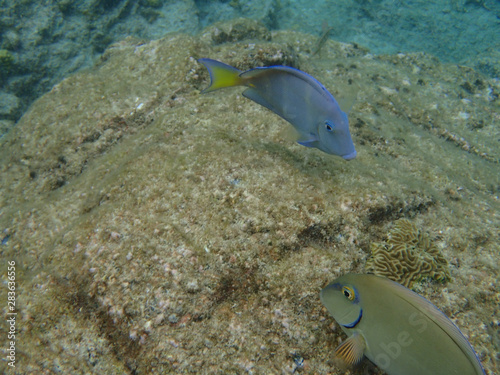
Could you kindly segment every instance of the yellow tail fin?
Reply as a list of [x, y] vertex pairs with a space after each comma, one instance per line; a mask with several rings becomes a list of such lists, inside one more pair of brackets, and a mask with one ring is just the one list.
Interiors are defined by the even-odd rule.
[[211, 83], [209, 87], [202, 91], [202, 93], [207, 93], [222, 88], [235, 86], [243, 84], [243, 79], [239, 76], [241, 71], [229, 65], [222, 63], [218, 61], [206, 58], [203, 58], [198, 60], [201, 63], [208, 69], [210, 76]]

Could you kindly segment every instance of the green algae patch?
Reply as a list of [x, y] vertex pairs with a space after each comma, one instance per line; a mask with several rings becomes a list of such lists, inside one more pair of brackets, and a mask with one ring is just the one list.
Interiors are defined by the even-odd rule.
[[[460, 86], [465, 82], [461, 68], [442, 65], [427, 55], [372, 56], [362, 47], [326, 41], [320, 59], [310, 57], [316, 38], [298, 33], [277, 32], [272, 39], [215, 43], [204, 38], [208, 31], [197, 38], [175, 33], [153, 42], [128, 39], [109, 48], [95, 68], [66, 79], [35, 103], [19, 122], [0, 142], [0, 229], [10, 238], [2, 248], [2, 258], [16, 261], [18, 269], [19, 352], [31, 353], [17, 362], [20, 373], [44, 371], [114, 373], [274, 373], [301, 372], [343, 374], [334, 366], [332, 352], [341, 333], [320, 304], [319, 289], [339, 275], [348, 272], [363, 272], [372, 242], [380, 242], [396, 219], [407, 218], [428, 232], [449, 262], [451, 278], [447, 285], [425, 284], [420, 292], [451, 316], [469, 338], [486, 368], [493, 372], [497, 348], [489, 330], [498, 299], [498, 191], [498, 151], [491, 136], [498, 118], [497, 83], [478, 75], [483, 83], [472, 96]], [[349, 115], [358, 157], [350, 162], [297, 145], [282, 135], [286, 122], [243, 97], [239, 88], [201, 95], [200, 90], [208, 85], [208, 74], [196, 59], [207, 56], [243, 69], [262, 64], [291, 62], [320, 80], [337, 98], [356, 98]], [[371, 366], [366, 362], [352, 373], [361, 374]], [[40, 343], [51, 343], [42, 353]], [[474, 84], [475, 72], [466, 79]], [[6, 300], [5, 287], [0, 296]]]

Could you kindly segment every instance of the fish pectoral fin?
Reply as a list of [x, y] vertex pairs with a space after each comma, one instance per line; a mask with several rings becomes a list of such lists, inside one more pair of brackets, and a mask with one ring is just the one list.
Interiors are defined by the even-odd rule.
[[316, 147], [316, 145], [318, 141], [317, 137], [316, 137], [313, 135], [311, 135], [310, 138], [304, 139], [300, 139], [296, 142], [306, 147]]
[[337, 347], [335, 351], [335, 355], [342, 360], [347, 364], [351, 366], [359, 363], [363, 357], [366, 346], [364, 338], [358, 333], [354, 333], [353, 335], [343, 342]]

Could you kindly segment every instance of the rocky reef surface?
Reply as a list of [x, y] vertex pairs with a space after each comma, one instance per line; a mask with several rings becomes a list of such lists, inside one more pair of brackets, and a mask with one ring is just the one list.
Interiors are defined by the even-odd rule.
[[327, 24], [330, 28], [330, 37], [336, 40], [364, 45], [376, 54], [416, 51], [424, 51], [436, 55], [443, 61], [464, 64], [493, 77], [499, 77], [500, 70], [497, 41], [500, 33], [500, 2], [493, 0], [441, 0], [437, 1], [417, 0], [403, 2], [394, 0], [350, 1], [268, 0], [168, 0], [78, 0], [51, 0], [43, 1], [22, 0], [18, 1], [0, 1], [0, 136], [12, 127], [33, 101], [67, 76], [83, 68], [91, 67], [109, 45], [130, 36], [147, 40], [162, 38], [167, 32], [184, 32], [194, 35], [215, 22], [243, 17], [259, 21], [272, 30], [291, 30], [319, 35]]
[[[499, 372], [499, 194], [498, 134], [500, 115], [498, 83], [467, 67], [443, 64], [428, 54], [374, 55], [357, 45], [327, 41], [318, 54], [312, 56], [318, 37], [289, 31], [270, 32], [260, 24], [241, 20], [209, 27], [198, 37], [175, 33], [148, 43], [131, 37], [108, 48], [94, 68], [68, 77], [35, 102], [10, 132], [0, 140], [0, 219], [2, 260], [16, 262], [17, 299], [16, 373], [109, 373], [151, 374], [172, 373], [284, 373], [383, 374], [366, 359], [359, 367], [347, 371], [336, 367], [332, 353], [344, 335], [319, 301], [319, 289], [343, 272], [363, 272], [373, 242], [384, 242], [397, 219], [406, 218], [426, 232], [448, 262], [451, 279], [445, 284], [423, 280], [415, 288], [440, 308], [464, 331], [490, 375]], [[288, 125], [273, 113], [242, 97], [239, 87], [204, 95], [199, 91], [208, 85], [208, 73], [196, 60], [201, 57], [214, 58], [241, 68], [284, 63], [300, 68], [318, 78], [349, 112], [352, 135], [359, 156], [351, 162], [297, 145], [283, 133]], [[1, 287], [0, 300], [7, 301], [7, 288]], [[4, 286], [8, 278], [5, 268], [0, 272]], [[1, 361], [0, 372], [7, 372], [7, 362]], [[1, 323], [2, 338], [7, 330], [5, 319]]]

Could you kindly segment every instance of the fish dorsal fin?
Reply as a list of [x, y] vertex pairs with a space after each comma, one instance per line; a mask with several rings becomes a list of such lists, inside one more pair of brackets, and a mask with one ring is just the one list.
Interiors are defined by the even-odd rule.
[[335, 351], [335, 355], [348, 365], [351, 366], [359, 363], [363, 357], [366, 346], [364, 338], [360, 334], [356, 332], [350, 337], [339, 345]]
[[471, 362], [475, 368], [478, 374], [484, 374], [484, 370], [481, 365], [474, 350], [468, 341], [459, 329], [445, 314], [429, 301], [423, 297], [407, 288], [391, 280], [381, 278], [382, 282], [386, 283], [387, 287], [390, 289], [403, 300], [411, 305], [433, 322], [451, 338], [460, 348], [464, 354]]

